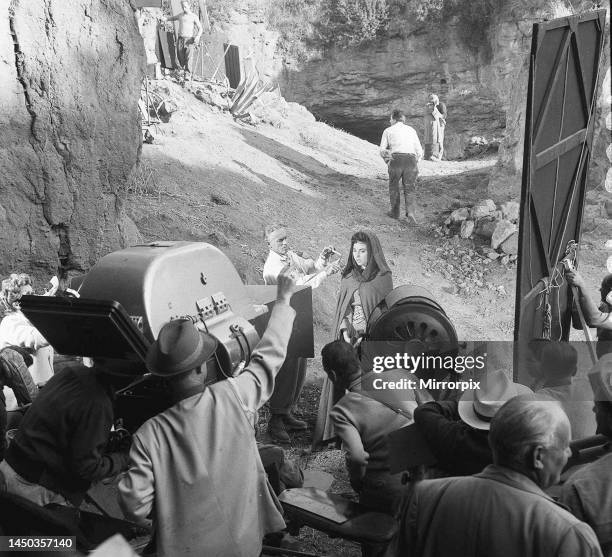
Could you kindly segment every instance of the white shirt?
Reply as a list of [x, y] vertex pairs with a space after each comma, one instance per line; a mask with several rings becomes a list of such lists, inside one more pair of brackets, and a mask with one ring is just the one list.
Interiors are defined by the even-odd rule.
[[316, 262], [312, 259], [306, 259], [299, 256], [294, 251], [288, 251], [285, 257], [271, 250], [269, 253], [263, 268], [263, 278], [266, 285], [272, 285], [277, 284], [277, 278], [283, 268], [288, 265], [290, 270], [290, 274], [295, 281], [297, 285], [307, 285], [316, 289], [327, 276], [324, 268], [323, 261], [320, 257]]
[[413, 154], [420, 160], [423, 156], [423, 150], [416, 132], [413, 128], [401, 122], [397, 122], [384, 130], [381, 141], [380, 148], [380, 153], [384, 156], [386, 151], [390, 151], [391, 154], [399, 153], [406, 154]]
[[[13, 345], [33, 350], [33, 363], [29, 370], [35, 383], [40, 384], [49, 380], [53, 374], [53, 350], [47, 341], [29, 321], [21, 311], [15, 311], [5, 316], [0, 322], [0, 349]], [[18, 406], [14, 394], [11, 389], [5, 387], [3, 391], [6, 399], [7, 410], [15, 410]]]

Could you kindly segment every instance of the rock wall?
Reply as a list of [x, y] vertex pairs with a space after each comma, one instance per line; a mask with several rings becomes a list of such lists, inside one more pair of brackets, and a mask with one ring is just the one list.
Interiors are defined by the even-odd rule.
[[[492, 196], [501, 197], [510, 193], [514, 198], [519, 196], [522, 170], [526, 103], [532, 28], [534, 22], [566, 16], [578, 10], [591, 9], [592, 2], [573, 2], [573, 7], [560, 0], [512, 0], [498, 13], [492, 26], [490, 37], [490, 48], [493, 55], [491, 62], [481, 72], [481, 82], [495, 90], [506, 115], [506, 121], [504, 138], [500, 146], [498, 162], [490, 180], [489, 189]], [[598, 99], [594, 143], [589, 179], [589, 188], [599, 188], [603, 183], [608, 163], [605, 151], [610, 141], [610, 132], [606, 131], [603, 113], [607, 104], [606, 93], [610, 89], [604, 86], [605, 76], [610, 74], [609, 31], [605, 34], [608, 40], [603, 50], [604, 59], [601, 64], [601, 93]]]
[[[592, 7], [592, 2], [574, 0], [571, 5], [563, 0], [508, 0], [495, 15], [489, 33], [489, 42], [478, 52], [467, 49], [459, 38], [458, 21], [450, 21], [444, 32], [444, 44], [436, 44], [436, 37], [430, 34], [414, 33], [405, 38], [384, 39], [360, 48], [332, 49], [304, 64], [285, 66], [280, 77], [282, 91], [286, 98], [303, 104], [319, 118], [375, 142], [388, 124], [388, 116], [393, 108], [401, 108], [407, 113], [409, 122], [421, 132], [424, 104], [428, 93], [436, 92], [447, 105], [449, 113], [445, 144], [447, 158], [461, 156], [470, 137], [476, 135], [489, 139], [502, 139], [498, 164], [490, 182], [491, 195], [497, 198], [518, 196], [520, 189], [527, 83], [532, 26], [534, 22], [567, 15], [574, 10], [583, 10]], [[609, 137], [601, 117], [596, 132], [596, 149], [592, 158], [592, 168], [608, 165], [605, 153]], [[600, 168], [591, 172], [591, 184], [602, 184], [605, 171]], [[606, 47], [603, 73], [609, 72], [609, 47]], [[599, 115], [605, 107], [603, 93], [599, 105]]]
[[286, 98], [304, 104], [318, 117], [373, 142], [378, 142], [383, 129], [387, 126], [390, 112], [395, 108], [404, 109], [409, 123], [422, 135], [424, 112], [428, 94], [435, 91], [447, 105], [449, 114], [446, 132], [446, 152], [448, 157], [459, 157], [471, 135], [501, 137], [506, 116], [494, 88], [481, 82], [482, 62], [479, 55], [461, 46], [455, 26], [450, 25], [448, 48], [437, 48], [430, 37], [422, 34], [382, 40], [362, 48], [331, 49], [320, 59], [311, 61], [299, 68], [285, 69], [280, 78], [282, 91]]
[[123, 214], [121, 194], [141, 151], [141, 133], [137, 103], [144, 69], [144, 48], [130, 4], [121, 0], [1, 0], [0, 5], [0, 123], [0, 174], [0, 275], [23, 270], [46, 276], [61, 269], [84, 271], [106, 252], [123, 247], [138, 240], [137, 227]]

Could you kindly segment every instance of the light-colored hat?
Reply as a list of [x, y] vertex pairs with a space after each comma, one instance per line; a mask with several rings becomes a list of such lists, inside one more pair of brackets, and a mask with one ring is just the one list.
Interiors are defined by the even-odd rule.
[[168, 377], [180, 374], [194, 369], [198, 367], [215, 353], [218, 343], [217, 339], [209, 334], [200, 332], [190, 319], [184, 318], [170, 321], [164, 325], [160, 331], [157, 339], [149, 348], [146, 360], [148, 370], [155, 375]]
[[608, 353], [603, 355], [591, 370], [589, 374], [595, 397], [595, 400], [604, 401], [612, 401], [612, 353]]
[[461, 418], [465, 423], [477, 429], [488, 430], [492, 419], [500, 408], [509, 400], [515, 396], [525, 394], [533, 394], [532, 390], [521, 384], [512, 382], [502, 370], [497, 370], [486, 374], [480, 384], [480, 388], [466, 391], [458, 402], [458, 411]]

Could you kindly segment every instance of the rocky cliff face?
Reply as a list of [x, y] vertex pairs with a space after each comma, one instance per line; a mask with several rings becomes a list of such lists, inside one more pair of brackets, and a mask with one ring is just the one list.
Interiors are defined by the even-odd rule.
[[[458, 21], [451, 21], [445, 30], [443, 44], [431, 34], [413, 34], [404, 39], [396, 38], [381, 40], [361, 48], [332, 49], [305, 64], [285, 66], [280, 78], [282, 90], [287, 99], [302, 103], [320, 118], [373, 141], [378, 141], [393, 108], [402, 108], [406, 113], [411, 124], [421, 132], [424, 106], [428, 92], [436, 92], [447, 105], [449, 113], [446, 135], [446, 155], [450, 158], [462, 155], [468, 139], [475, 134], [489, 139], [502, 138], [498, 165], [489, 185], [493, 196], [519, 196], [529, 59], [533, 22], [570, 14], [570, 6], [562, 0], [510, 0], [495, 15], [488, 33], [489, 41], [478, 53], [468, 49], [459, 38]], [[593, 157], [593, 167], [607, 165], [605, 151], [610, 135], [600, 123], [596, 132], [597, 151]], [[573, 8], [577, 10], [592, 6], [592, 2], [574, 1]], [[603, 176], [600, 168], [591, 177], [600, 184]], [[599, 116], [607, 103], [602, 95]], [[609, 72], [609, 56], [603, 70]]]
[[135, 226], [122, 212], [121, 192], [140, 153], [140, 125], [137, 104], [144, 67], [144, 49], [130, 4], [122, 0], [74, 0], [68, 3], [61, 0], [4, 0], [0, 5], [0, 96], [0, 168], [0, 276], [17, 269], [47, 275], [58, 268], [84, 270], [105, 253], [137, 241], [138, 235]]

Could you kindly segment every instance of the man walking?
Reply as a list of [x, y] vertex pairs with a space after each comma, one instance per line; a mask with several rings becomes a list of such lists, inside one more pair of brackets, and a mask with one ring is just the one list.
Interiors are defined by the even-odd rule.
[[181, 1], [181, 7], [183, 11], [179, 14], [166, 19], [166, 21], [179, 21], [179, 34], [177, 46], [177, 55], [179, 63], [185, 72], [192, 73], [193, 52], [199, 43], [202, 32], [202, 26], [197, 15], [192, 12], [189, 2], [186, 0]]
[[398, 220], [400, 211], [400, 197], [399, 184], [401, 179], [405, 201], [405, 214], [411, 224], [417, 224], [416, 213], [415, 185], [418, 174], [418, 163], [423, 157], [423, 150], [416, 132], [413, 128], [405, 124], [405, 114], [399, 110], [393, 110], [390, 119], [391, 126], [385, 129], [382, 136], [380, 147], [380, 154], [388, 164], [389, 182], [389, 192], [391, 209], [386, 215]]

